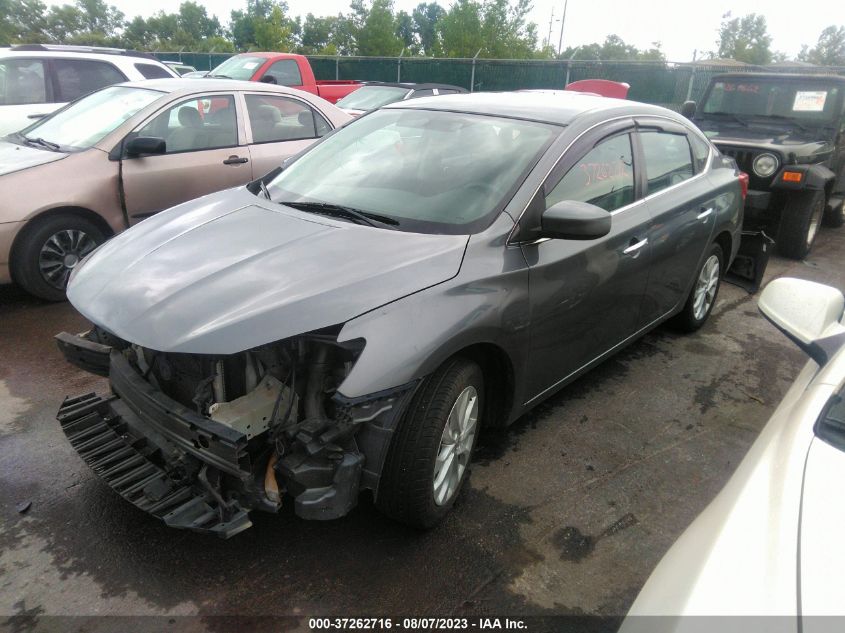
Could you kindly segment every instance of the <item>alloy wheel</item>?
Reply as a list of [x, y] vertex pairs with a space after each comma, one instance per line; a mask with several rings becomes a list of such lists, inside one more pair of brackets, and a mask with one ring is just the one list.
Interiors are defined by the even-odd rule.
[[479, 401], [476, 388], [470, 385], [461, 391], [451, 409], [442, 434], [435, 461], [433, 485], [434, 501], [439, 506], [447, 504], [456, 493], [468, 464], [477, 429]]
[[702, 321], [708, 313], [713, 303], [718, 287], [720, 276], [720, 264], [719, 257], [714, 254], [707, 259], [702, 268], [696, 283], [693, 307], [693, 312], [696, 320]]

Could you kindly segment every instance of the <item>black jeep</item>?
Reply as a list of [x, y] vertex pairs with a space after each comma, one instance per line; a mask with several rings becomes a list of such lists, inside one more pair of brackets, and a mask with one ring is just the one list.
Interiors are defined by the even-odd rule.
[[830, 75], [767, 73], [731, 73], [718, 75], [711, 78], [700, 107], [690, 100], [684, 104], [682, 112], [693, 120], [724, 154], [733, 157], [750, 179], [745, 218], [745, 228], [768, 228], [776, 237], [778, 250], [787, 257], [802, 259], [809, 253], [823, 219], [829, 226], [840, 227], [845, 219], [845, 77]]

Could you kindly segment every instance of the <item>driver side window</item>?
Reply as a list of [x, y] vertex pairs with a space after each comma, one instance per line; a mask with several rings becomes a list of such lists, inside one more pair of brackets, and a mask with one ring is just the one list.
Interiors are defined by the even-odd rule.
[[234, 97], [230, 95], [215, 95], [204, 97], [194, 97], [180, 102], [165, 110], [137, 131], [137, 136], [157, 137], [166, 140], [166, 154], [237, 146], [237, 128]]
[[630, 135], [626, 133], [603, 140], [584, 156], [567, 172], [556, 186], [546, 195], [546, 209], [565, 200], [585, 202], [592, 204], [608, 211], [613, 211], [634, 202], [634, 177], [632, 151]]

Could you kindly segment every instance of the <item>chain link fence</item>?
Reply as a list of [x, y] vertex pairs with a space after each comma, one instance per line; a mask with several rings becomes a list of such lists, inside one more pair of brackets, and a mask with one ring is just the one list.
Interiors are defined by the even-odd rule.
[[[630, 83], [629, 99], [661, 105], [676, 109], [687, 99], [700, 100], [711, 76], [723, 72], [833, 73], [845, 75], [845, 67], [825, 67], [802, 65], [784, 65], [756, 66], [739, 64], [719, 65], [696, 63], [554, 60], [515, 60], [397, 57], [342, 57], [308, 56], [317, 80], [348, 79], [394, 82], [431, 82], [457, 85], [473, 91], [499, 91], [521, 89], [561, 89], [570, 82], [583, 79], [606, 79]], [[158, 59], [186, 63], [200, 70], [210, 70], [232, 55], [213, 53], [156, 52]]]

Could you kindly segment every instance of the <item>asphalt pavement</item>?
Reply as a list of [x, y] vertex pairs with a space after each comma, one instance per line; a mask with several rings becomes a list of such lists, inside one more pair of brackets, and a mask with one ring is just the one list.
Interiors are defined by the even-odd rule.
[[[306, 522], [295, 517], [289, 502], [277, 516], [253, 514], [254, 528], [228, 541], [169, 528], [125, 502], [89, 471], [67, 442], [53, 416], [64, 396], [107, 389], [106, 382], [65, 364], [51, 337], [60, 330], [83, 331], [87, 325], [69, 304], [48, 304], [29, 297], [12, 286], [0, 287], [0, 626], [16, 631], [66, 630], [72, 621], [79, 630], [98, 630], [94, 616], [164, 616], [165, 629], [220, 630], [225, 615], [292, 616], [285, 626], [300, 630], [314, 616], [451, 615], [455, 616], [583, 614], [605, 616], [623, 615], [661, 556], [728, 479], [806, 360], [799, 350], [759, 315], [755, 297], [736, 287], [723, 285], [711, 318], [702, 331], [686, 337], [660, 327], [556, 395], [505, 432], [484, 435], [463, 494], [445, 522], [430, 532], [418, 532], [386, 520], [366, 497], [348, 517], [332, 522]], [[772, 258], [766, 277], [791, 276], [821, 281], [845, 290], [845, 230], [826, 229], [805, 263]]]

